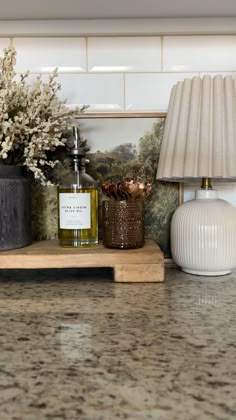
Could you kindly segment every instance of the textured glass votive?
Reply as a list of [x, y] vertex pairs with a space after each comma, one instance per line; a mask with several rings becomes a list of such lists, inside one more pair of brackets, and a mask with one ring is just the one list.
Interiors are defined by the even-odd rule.
[[131, 201], [119, 201], [107, 200], [103, 202], [103, 243], [105, 247], [112, 248], [126, 249], [137, 248], [141, 248], [144, 244], [144, 204], [143, 200]]

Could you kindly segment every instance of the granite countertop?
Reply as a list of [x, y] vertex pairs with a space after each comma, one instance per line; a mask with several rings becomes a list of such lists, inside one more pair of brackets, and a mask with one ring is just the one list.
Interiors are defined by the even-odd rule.
[[211, 278], [187, 275], [174, 268], [167, 268], [165, 283], [127, 284], [113, 283], [110, 269], [21, 271], [2, 270], [0, 280], [0, 420], [106, 420], [121, 419], [144, 420], [148, 419], [161, 420], [224, 420], [236, 418], [236, 274]]

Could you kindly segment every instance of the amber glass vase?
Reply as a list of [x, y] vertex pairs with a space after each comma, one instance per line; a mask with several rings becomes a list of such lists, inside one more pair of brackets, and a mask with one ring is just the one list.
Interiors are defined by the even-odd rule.
[[111, 199], [102, 202], [103, 232], [103, 243], [105, 247], [122, 249], [141, 248], [144, 244], [144, 200], [128, 201], [115, 201]]

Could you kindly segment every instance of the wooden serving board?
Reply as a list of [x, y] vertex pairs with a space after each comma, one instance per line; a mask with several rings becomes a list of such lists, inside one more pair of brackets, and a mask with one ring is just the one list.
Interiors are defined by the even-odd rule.
[[57, 241], [44, 241], [36, 242], [29, 246], [23, 248], [7, 251], [0, 251], [0, 269], [28, 269], [61, 268], [104, 267], [110, 267], [114, 269], [114, 280], [117, 282], [162, 282], [164, 279], [164, 256], [157, 244], [151, 240], [146, 240], [144, 247], [137, 249], [122, 250], [105, 248], [100, 242], [96, 247], [86, 248], [64, 248], [60, 247]]

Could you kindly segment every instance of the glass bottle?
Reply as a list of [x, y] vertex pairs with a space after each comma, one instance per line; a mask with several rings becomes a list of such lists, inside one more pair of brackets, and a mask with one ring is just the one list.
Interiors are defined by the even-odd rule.
[[80, 151], [79, 142], [80, 141], [78, 127], [73, 127], [74, 141], [74, 146], [70, 152], [71, 158], [71, 164], [72, 170], [68, 176], [58, 188], [58, 234], [59, 244], [64, 247], [89, 247], [98, 244], [98, 192], [95, 181], [91, 176], [86, 173], [86, 160]]

